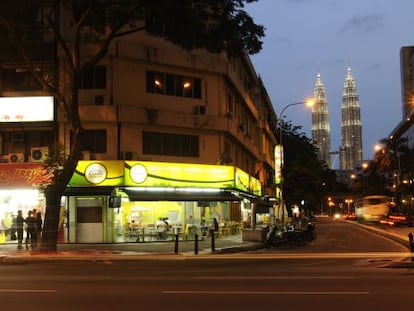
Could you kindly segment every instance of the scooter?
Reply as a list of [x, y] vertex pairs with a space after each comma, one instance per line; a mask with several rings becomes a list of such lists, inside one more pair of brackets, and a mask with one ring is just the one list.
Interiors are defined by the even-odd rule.
[[286, 242], [286, 230], [284, 230], [284, 228], [279, 225], [275, 224], [274, 224], [272, 225], [271, 225], [266, 235], [265, 245], [268, 249], [269, 248], [273, 245], [280, 244]]

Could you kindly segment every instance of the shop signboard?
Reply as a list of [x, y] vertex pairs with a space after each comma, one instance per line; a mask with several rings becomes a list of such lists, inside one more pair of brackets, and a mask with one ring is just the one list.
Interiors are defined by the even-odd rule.
[[124, 185], [124, 161], [79, 161], [75, 171], [68, 185], [69, 187], [74, 186], [78, 187], [87, 186], [120, 186]]
[[139, 161], [79, 161], [76, 169], [68, 185], [70, 187], [95, 186], [111, 186], [144, 187], [151, 188], [158, 187], [175, 189], [173, 188], [224, 189], [234, 189], [260, 196], [261, 194], [261, 186], [260, 181], [238, 168], [232, 166], [161, 162]]
[[136, 161], [125, 161], [125, 186], [136, 187], [165, 187], [210, 188], [235, 189], [234, 170], [233, 166], [192, 164], [184, 163], [152, 162]]
[[54, 98], [51, 96], [24, 96], [20, 97], [0, 97], [0, 123], [19, 122], [29, 122], [50, 121], [54, 121]]
[[37, 163], [20, 163], [18, 164], [0, 164], [0, 188], [11, 188], [28, 187], [35, 188], [50, 181], [51, 176], [46, 169], [44, 165]]

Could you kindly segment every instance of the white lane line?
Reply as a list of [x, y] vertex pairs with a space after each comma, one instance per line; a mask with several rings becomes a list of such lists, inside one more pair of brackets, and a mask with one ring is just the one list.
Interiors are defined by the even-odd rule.
[[189, 294], [200, 295], [198, 294], [207, 295], [370, 295], [371, 293], [367, 291], [307, 291], [188, 291], [182, 290], [184, 291], [162, 291], [163, 294], [187, 295]]
[[236, 279], [245, 280], [243, 279], [250, 280], [260, 279], [267, 280], [353, 280], [357, 278], [353, 276], [195, 276], [194, 279], [202, 279], [206, 280], [210, 279], [214, 280], [217, 279], [221, 279], [238, 280]]
[[53, 289], [0, 289], [0, 293], [53, 293], [57, 291]]

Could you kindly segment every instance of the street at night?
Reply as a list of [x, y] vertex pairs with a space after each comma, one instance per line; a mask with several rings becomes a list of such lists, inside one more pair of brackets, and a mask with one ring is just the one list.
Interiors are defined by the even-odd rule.
[[154, 310], [212, 310], [238, 309], [243, 310], [273, 308], [281, 310], [327, 310], [333, 308], [337, 310], [401, 310], [410, 304], [414, 274], [410, 268], [392, 268], [392, 263], [403, 261], [408, 249], [403, 245], [366, 230], [354, 224], [333, 221], [329, 218], [319, 218], [317, 226], [317, 239], [309, 244], [297, 247], [275, 247], [242, 253], [222, 255], [166, 256], [146, 256], [136, 259], [88, 261], [72, 261], [5, 264], [0, 266], [1, 283], [0, 294], [3, 307], [10, 311], [31, 308], [46, 310], [88, 310], [92, 309], [109, 310], [120, 310], [128, 308]]

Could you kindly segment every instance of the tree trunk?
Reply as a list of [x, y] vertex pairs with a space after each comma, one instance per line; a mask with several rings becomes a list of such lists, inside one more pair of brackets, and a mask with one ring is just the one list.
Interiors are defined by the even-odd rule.
[[[57, 252], [57, 246], [59, 223], [60, 218], [61, 198], [61, 192], [56, 189], [48, 189], [45, 194], [46, 198], [46, 210], [42, 234], [41, 244], [40, 248], [41, 252]], [[51, 188], [58, 188], [55, 186], [51, 186]]]

